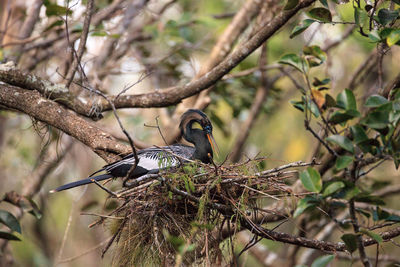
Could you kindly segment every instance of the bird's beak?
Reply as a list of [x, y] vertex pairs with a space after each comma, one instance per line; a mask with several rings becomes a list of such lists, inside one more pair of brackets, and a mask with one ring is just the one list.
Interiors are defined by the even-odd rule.
[[211, 133], [207, 133], [207, 137], [210, 143], [212, 148], [218, 158], [220, 152], [217, 144]]

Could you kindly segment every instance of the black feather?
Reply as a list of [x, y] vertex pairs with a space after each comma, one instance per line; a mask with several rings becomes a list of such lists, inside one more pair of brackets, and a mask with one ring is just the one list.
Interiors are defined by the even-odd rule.
[[113, 175], [109, 174], [102, 174], [100, 175], [91, 177], [77, 181], [63, 185], [55, 189], [50, 191], [50, 193], [57, 192], [80, 186], [92, 183], [92, 179], [99, 181], [105, 180], [113, 177]]

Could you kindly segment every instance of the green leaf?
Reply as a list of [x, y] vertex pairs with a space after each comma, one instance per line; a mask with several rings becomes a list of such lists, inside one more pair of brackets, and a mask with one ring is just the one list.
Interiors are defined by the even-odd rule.
[[320, 175], [318, 171], [311, 167], [309, 167], [304, 171], [300, 173], [300, 178], [303, 185], [308, 191], [313, 192], [319, 193], [321, 191], [322, 187], [322, 180]]
[[353, 144], [347, 137], [339, 135], [332, 135], [325, 139], [328, 141], [334, 143], [338, 145], [344, 149], [352, 153], [354, 153], [354, 149]]
[[390, 34], [393, 30], [392, 28], [386, 28], [382, 29], [379, 33], [381, 39], [386, 39]]
[[280, 60], [279, 61], [280, 64], [284, 64], [289, 65], [297, 69], [301, 72], [307, 72], [308, 70], [308, 66], [307, 62], [297, 55], [295, 54], [287, 54], [283, 56], [282, 56]]
[[338, 124], [354, 118], [356, 117], [360, 117], [362, 115], [356, 110], [347, 110], [343, 112], [339, 111], [335, 111], [331, 116], [328, 121], [334, 124]]
[[378, 12], [378, 19], [379, 23], [383, 25], [384, 26], [390, 23], [395, 20], [399, 16], [399, 12], [398, 10], [394, 10], [392, 11], [388, 9], [380, 9]]
[[392, 2], [397, 3], [395, 4], [400, 5], [400, 0], [392, 0]]
[[348, 188], [345, 193], [344, 198], [344, 199], [349, 200], [350, 200], [359, 195], [361, 192], [359, 188], [354, 186], [355, 187]]
[[91, 36], [104, 37], [108, 35], [106, 31], [95, 31], [91, 33]]
[[284, 10], [288, 10], [292, 9], [297, 6], [297, 5], [299, 2], [299, 0], [288, 0], [284, 8]]
[[340, 189], [345, 187], [345, 184], [343, 182], [339, 181], [329, 184], [324, 190], [323, 193], [323, 197], [327, 197], [327, 196], [331, 195], [336, 192]]
[[326, 107], [335, 107], [337, 105], [336, 102], [332, 96], [328, 94], [326, 94], [325, 97], [325, 103]]
[[373, 42], [380, 42], [381, 40], [381, 38], [378, 31], [377, 30], [374, 30], [370, 31], [368, 35], [369, 39]]
[[302, 214], [304, 211], [310, 207], [314, 207], [316, 205], [315, 203], [315, 199], [311, 197], [306, 197], [304, 198], [299, 200], [299, 201], [297, 204], [296, 210], [294, 212], [293, 217], [295, 218]]
[[389, 35], [386, 40], [387, 44], [389, 47], [394, 45], [395, 44], [399, 41], [400, 41], [400, 29], [396, 29], [398, 30], [393, 30]]
[[[316, 77], [315, 76], [312, 84], [312, 85], [316, 87], [322, 86], [323, 85], [327, 85], [331, 80], [328, 78], [326, 78], [323, 80], [322, 81], [320, 80]], [[326, 52], [325, 55], [326, 57]]]
[[71, 15], [73, 11], [63, 6], [59, 6], [59, 5], [48, 2], [48, 4], [45, 4], [46, 10], [46, 16], [50, 17], [51, 16], [63, 16], [67, 14], [67, 15]]
[[55, 27], [60, 26], [61, 26], [65, 23], [64, 22], [63, 20], [58, 20], [54, 22], [43, 30], [43, 32], [46, 32], [50, 30]]
[[36, 203], [30, 198], [29, 198], [22, 196], [18, 196], [18, 203], [15, 203], [9, 200], [8, 197], [5, 197], [4, 201], [6, 201], [13, 205], [17, 205], [17, 207], [22, 208], [24, 212], [26, 212], [30, 213], [38, 219], [40, 219], [42, 215]]
[[313, 115], [317, 118], [319, 117], [320, 113], [317, 105], [316, 105], [314, 101], [309, 101], [308, 106], [307, 106], [311, 111]]
[[19, 233], [21, 233], [21, 228], [19, 223], [17, 219], [14, 215], [9, 212], [4, 210], [0, 210], [0, 223], [2, 223], [8, 227], [13, 231], [15, 231]]
[[324, 267], [328, 265], [335, 257], [334, 255], [324, 255], [326, 256], [321, 256], [314, 260], [314, 261], [311, 266], [312, 267]]
[[374, 111], [370, 113], [360, 122], [364, 125], [374, 129], [383, 129], [387, 127], [389, 123], [389, 112], [387, 111]]
[[379, 95], [372, 95], [366, 100], [365, 105], [365, 106], [370, 108], [377, 107], [378, 107], [389, 102], [387, 99]]
[[375, 210], [374, 209], [372, 213], [373, 215], [373, 220], [375, 221], [384, 220], [390, 216], [390, 214], [384, 210], [382, 210], [378, 205]]
[[345, 168], [353, 161], [353, 157], [349, 156], [339, 156], [336, 160], [335, 168], [338, 170], [341, 170]]
[[305, 46], [303, 49], [303, 53], [308, 56], [313, 56], [311, 57], [307, 57], [307, 61], [308, 61], [310, 66], [318, 66], [325, 62], [327, 58], [327, 56], [325, 52], [318, 46], [316, 45], [312, 45], [314, 46]]
[[376, 152], [373, 147], [379, 147], [380, 145], [379, 141], [375, 139], [367, 139], [367, 140], [360, 142], [357, 145], [362, 151], [366, 153], [368, 152], [372, 154], [375, 154]]
[[351, 116], [345, 113], [338, 111], [336, 111], [330, 116], [329, 121], [330, 123], [335, 124], [339, 124], [347, 121], [354, 118]]
[[306, 30], [312, 23], [316, 22], [315, 20], [311, 19], [304, 19], [299, 25], [295, 26], [290, 35], [290, 38], [292, 38], [298, 35]]
[[357, 235], [351, 234], [345, 234], [341, 236], [341, 238], [344, 242], [348, 251], [351, 253], [352, 253], [357, 250]]
[[385, 221], [400, 222], [400, 216], [396, 215], [391, 215], [385, 219]]
[[293, 101], [293, 100], [289, 102], [297, 109], [303, 112], [304, 112], [304, 105], [303, 101]]
[[368, 203], [378, 205], [385, 205], [385, 203], [380, 197], [371, 195], [365, 193], [361, 193], [363, 194], [360, 194], [355, 197], [354, 198], [355, 201], [360, 202]]
[[356, 100], [354, 95], [352, 91], [348, 89], [346, 89], [340, 93], [337, 97], [337, 106], [340, 108], [347, 110], [357, 110]]
[[367, 229], [362, 228], [361, 230], [360, 228], [360, 232], [365, 234], [369, 236], [379, 243], [383, 242], [383, 238], [378, 234], [372, 231], [367, 230]]
[[353, 139], [353, 141], [356, 143], [354, 144], [358, 144], [365, 141], [369, 139], [365, 131], [362, 126], [357, 124], [358, 125], [351, 126], [350, 129]]
[[319, 7], [311, 9], [308, 13], [308, 16], [312, 17], [311, 18], [319, 20], [319, 21], [328, 23], [332, 21], [332, 16], [329, 10], [325, 8]]
[[354, 16], [355, 22], [358, 26], [363, 27], [368, 24], [369, 20], [369, 17], [366, 11], [363, 9], [356, 7], [354, 9]]
[[12, 240], [17, 241], [21, 241], [20, 238], [19, 238], [16, 236], [14, 234], [2, 231], [0, 231], [0, 239]]

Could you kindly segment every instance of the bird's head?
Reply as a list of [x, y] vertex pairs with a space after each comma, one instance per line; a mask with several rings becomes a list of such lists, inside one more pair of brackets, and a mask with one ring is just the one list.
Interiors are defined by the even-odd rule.
[[206, 140], [210, 145], [213, 151], [217, 154], [219, 153], [218, 147], [213, 137], [212, 132], [213, 128], [211, 122], [205, 113], [197, 109], [188, 109], [181, 117], [181, 121], [179, 126], [181, 133], [185, 140], [195, 144], [203, 140], [195, 140], [196, 133], [201, 135], [196, 136], [204, 136], [207, 138]]

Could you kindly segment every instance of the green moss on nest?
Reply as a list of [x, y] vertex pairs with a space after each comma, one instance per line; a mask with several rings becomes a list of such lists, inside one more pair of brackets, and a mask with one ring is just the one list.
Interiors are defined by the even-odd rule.
[[[133, 188], [125, 189], [117, 193], [117, 198], [124, 202], [109, 215], [120, 218], [111, 228], [114, 235], [114, 264], [118, 266], [153, 266], [182, 264], [186, 266], [201, 263], [206, 259], [212, 262], [222, 259], [220, 245], [224, 238], [221, 230], [228, 222], [235, 227], [234, 232], [240, 228], [239, 218], [252, 213], [260, 213], [256, 206], [257, 200], [260, 196], [281, 190], [288, 178], [295, 176], [294, 170], [286, 173], [277, 169], [264, 174], [258, 171], [257, 166], [260, 160], [250, 160], [245, 163], [233, 165], [216, 166], [197, 163], [188, 164], [181, 168], [174, 169], [170, 168], [147, 180], [143, 180]], [[102, 222], [114, 222], [112, 218], [102, 218]]]

